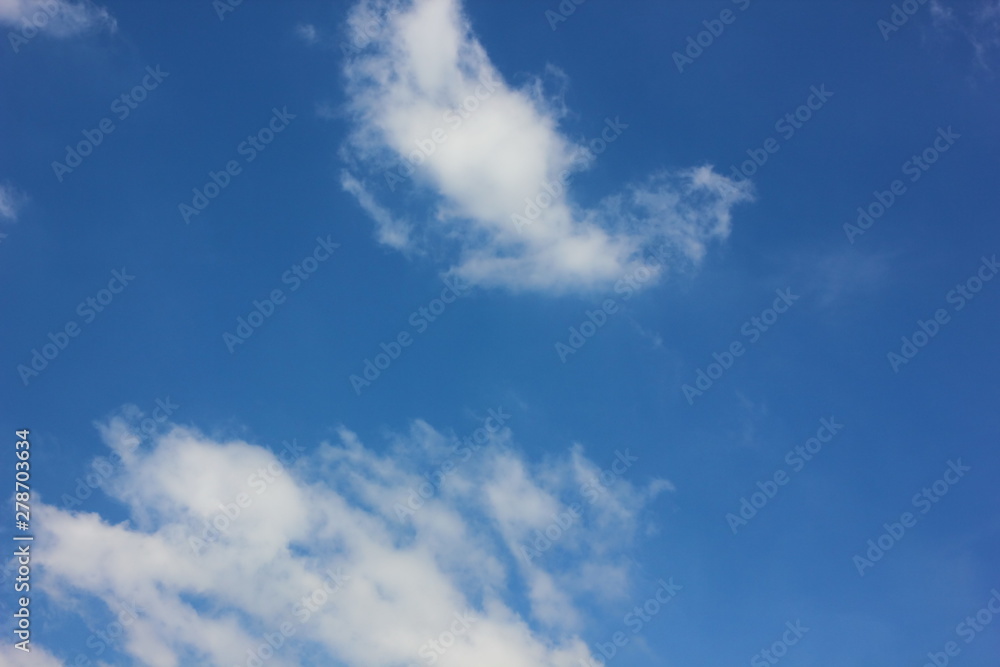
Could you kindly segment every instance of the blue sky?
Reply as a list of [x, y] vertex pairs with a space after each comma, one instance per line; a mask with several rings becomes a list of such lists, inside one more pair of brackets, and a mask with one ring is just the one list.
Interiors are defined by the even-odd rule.
[[[996, 233], [1000, 8], [995, 0], [892, 3], [463, 1], [83, 3], [72, 0], [0, 0], [3, 103], [0, 108], [0, 302], [4, 310], [3, 423], [13, 486], [17, 430], [30, 429], [30, 654], [15, 647], [16, 560], [4, 567], [2, 665], [593, 665], [925, 665], [993, 666], [1000, 650], [996, 392], [1000, 234]], [[14, 550], [14, 497], [0, 535]]]

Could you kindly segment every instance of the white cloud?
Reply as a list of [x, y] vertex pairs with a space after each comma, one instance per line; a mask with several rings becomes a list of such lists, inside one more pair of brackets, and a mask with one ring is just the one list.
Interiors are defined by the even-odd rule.
[[69, 0], [0, 0], [0, 23], [16, 28], [28, 26], [33, 30], [50, 34], [57, 37], [68, 37], [91, 29], [102, 28], [114, 32], [117, 28], [117, 22], [110, 14], [107, 9], [96, 5], [88, 0], [73, 2]]
[[[346, 58], [344, 69], [354, 130], [349, 151], [395, 190], [401, 181], [432, 192], [436, 200], [423, 228], [458, 254], [453, 271], [479, 285], [546, 291], [566, 291], [604, 287], [638, 267], [643, 252], [664, 242], [675, 245], [684, 260], [696, 263], [704, 253], [706, 242], [728, 236], [731, 206], [750, 198], [749, 183], [737, 184], [706, 167], [662, 173], [614, 200], [617, 208], [581, 209], [570, 195], [573, 174], [591, 165], [597, 152], [608, 149], [627, 128], [627, 122], [608, 118], [587, 145], [561, 134], [557, 124], [565, 112], [559, 96], [546, 100], [537, 79], [516, 90], [506, 83], [472, 33], [457, 0], [417, 0], [407, 3], [385, 0], [363, 0], [353, 9], [349, 25], [371, 25], [362, 49]], [[371, 211], [374, 198], [367, 190], [365, 208]], [[384, 225], [378, 221], [379, 235], [385, 243]]]
[[319, 39], [318, 31], [314, 25], [310, 24], [298, 24], [295, 29], [297, 36], [308, 45], [315, 44]]
[[958, 12], [942, 0], [932, 0], [930, 10], [934, 27], [946, 35], [959, 34], [966, 39], [972, 48], [978, 65], [984, 69], [991, 70], [994, 60], [993, 54], [1000, 46], [1000, 0], [984, 0], [961, 7], [964, 11]]
[[[352, 432], [340, 428], [337, 441], [322, 444], [313, 452], [281, 460], [268, 449], [240, 441], [217, 441], [189, 428], [174, 427], [124, 461], [105, 487], [129, 509], [130, 520], [113, 526], [95, 513], [59, 510], [53, 504], [38, 504], [38, 580], [52, 600], [70, 607], [100, 600], [111, 611], [128, 602], [139, 610], [123, 637], [124, 650], [138, 663], [171, 667], [184, 664], [246, 664], [249, 655], [286, 623], [294, 631], [266, 665], [301, 665], [303, 652], [320, 649], [322, 664], [372, 667], [428, 664], [431, 653], [440, 667], [577, 667], [590, 653], [578, 633], [589, 604], [628, 592], [630, 568], [622, 563], [632, 546], [642, 508], [669, 483], [655, 479], [640, 487], [639, 468], [602, 472], [576, 445], [561, 459], [532, 464], [512, 447], [510, 430], [498, 431], [479, 451], [455, 449], [459, 441], [417, 420], [409, 433], [395, 436], [385, 455], [366, 448]], [[116, 417], [100, 432], [116, 452], [130, 448], [136, 415]], [[224, 525], [226, 512], [232, 516], [220, 537], [195, 553], [189, 540], [208, 524]], [[521, 547], [536, 539], [536, 531], [549, 532], [552, 544], [531, 559], [522, 558]], [[574, 503], [581, 504], [580, 516], [553, 538], [552, 523]], [[400, 512], [428, 478], [437, 482], [414, 512]], [[454, 630], [455, 644], [441, 653], [427, 642]], [[423, 473], [443, 470], [446, 459], [456, 466], [441, 477]]]
[[0, 183], [0, 220], [4, 220], [13, 222], [17, 220], [19, 210], [25, 200], [25, 195], [13, 186], [7, 183]]
[[29, 645], [31, 653], [26, 653], [10, 644], [0, 643], [0, 665], [6, 666], [27, 665], [34, 667], [64, 667], [64, 663], [40, 646], [33, 639]]
[[378, 242], [400, 250], [411, 248], [411, 225], [404, 221], [396, 219], [387, 209], [378, 204], [365, 185], [346, 170], [342, 174], [341, 183], [343, 188], [355, 197], [362, 208], [375, 222]]

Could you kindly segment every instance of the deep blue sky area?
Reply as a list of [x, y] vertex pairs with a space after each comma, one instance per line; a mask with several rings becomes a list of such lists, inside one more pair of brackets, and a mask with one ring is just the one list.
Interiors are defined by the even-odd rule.
[[[62, 500], [109, 450], [98, 428], [131, 403], [149, 418], [160, 400], [177, 406], [155, 431], [186, 425], [221, 443], [235, 439], [276, 450], [293, 438], [313, 455], [344, 426], [380, 456], [418, 419], [462, 439], [480, 427], [491, 408], [510, 412], [511, 447], [529, 466], [561, 459], [575, 443], [601, 469], [627, 448], [640, 460], [623, 477], [635, 490], [662, 479], [671, 486], [634, 511], [636, 533], [616, 558], [631, 572], [619, 598], [584, 595], [573, 605], [581, 620], [572, 631], [597, 659], [619, 629], [629, 636], [609, 665], [921, 666], [954, 641], [950, 665], [988, 667], [1000, 656], [1000, 616], [968, 638], [958, 627], [991, 601], [1000, 614], [997, 391], [1000, 284], [997, 171], [1000, 154], [1000, 7], [995, 0], [928, 0], [896, 27], [892, 3], [767, 1], [585, 2], [556, 22], [557, 1], [459, 2], [471, 32], [513, 96], [539, 85], [553, 133], [586, 144], [615, 118], [628, 127], [572, 179], [564, 202], [575, 211], [591, 211], [654, 175], [710, 165], [724, 178], [757, 155], [746, 197], [725, 210], [732, 231], [706, 242], [703, 257], [677, 262], [627, 297], [615, 278], [557, 289], [485, 281], [472, 285], [432, 321], [419, 313], [443, 293], [465, 244], [480, 244], [482, 229], [452, 211], [452, 183], [423, 172], [392, 190], [383, 177], [391, 142], [359, 149], [358, 131], [379, 109], [359, 120], [359, 90], [349, 82], [351, 2], [245, 2], [220, 16], [211, 1], [101, 3], [86, 5], [88, 27], [44, 30], [14, 49], [6, 35], [0, 48], [0, 270], [3, 337], [0, 486], [14, 481], [14, 430], [30, 428], [32, 505], [67, 510]], [[98, 657], [85, 640], [113, 618], [99, 589], [58, 583], [59, 562], [35, 555], [32, 642], [66, 665], [82, 654], [110, 665], [153, 664], [124, 641]], [[370, 211], [342, 184], [345, 172], [360, 178], [378, 206], [410, 224], [425, 244], [401, 250], [379, 242]], [[99, 489], [73, 509], [149, 533], [127, 501]], [[404, 665], [381, 655], [366, 662], [307, 642], [271, 663]], [[635, 634], [622, 619], [670, 577], [684, 588]], [[538, 638], [566, 638], [538, 617], [515, 576], [505, 599]], [[413, 341], [359, 393], [352, 380], [404, 331]], [[277, 288], [285, 299], [236, 345], [223, 338]], [[233, 160], [238, 170], [200, 212], [185, 218], [182, 209]], [[68, 173], [52, 166], [96, 129], [101, 142]], [[607, 298], [616, 308], [578, 349], [571, 336]], [[4, 644], [11, 644], [16, 596], [9, 573], [3, 585]], [[733, 19], [694, 57], [680, 58], [721, 13]], [[22, 30], [16, 13], [36, 0], [0, 1], [3, 32]], [[191, 642], [174, 664], [223, 664]], [[808, 461], [789, 454], [818, 433], [827, 441]], [[260, 151], [243, 142], [269, 124], [281, 128]], [[208, 617], [230, 601], [180, 598]], [[129, 109], [113, 102], [146, 81], [145, 99]], [[907, 511], [916, 519], [900, 536], [877, 540]], [[49, 664], [11, 649], [0, 664]], [[42, 366], [37, 354], [53, 339], [66, 345]], [[306, 280], [290, 278], [307, 257], [318, 258]], [[133, 276], [117, 294], [105, 290], [117, 272]], [[856, 228], [860, 209], [881, 212], [866, 229]], [[0, 539], [14, 535], [12, 498]], [[76, 337], [60, 338], [69, 322], [80, 327]], [[99, 313], [85, 303], [111, 295]]]

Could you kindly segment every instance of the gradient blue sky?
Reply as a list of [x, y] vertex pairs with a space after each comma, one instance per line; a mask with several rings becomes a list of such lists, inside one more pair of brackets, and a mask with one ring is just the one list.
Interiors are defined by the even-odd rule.
[[[0, 267], [4, 325], [1, 424], [10, 444], [5, 473], [13, 485], [15, 429], [31, 429], [34, 527], [32, 655], [15, 652], [6, 620], [0, 664], [83, 664], [247, 664], [241, 643], [233, 656], [172, 630], [162, 595], [209, 623], [227, 617], [245, 636], [258, 637], [281, 612], [181, 581], [195, 566], [146, 591], [155, 573], [137, 566], [134, 579], [74, 575], [72, 554], [101, 563], [111, 547], [130, 562], [149, 557], [143, 548], [110, 542], [95, 522], [167, 541], [179, 500], [127, 492], [192, 483], [191, 494], [227, 498], [227, 486], [204, 490], [236, 439], [261, 456], [293, 439], [308, 452], [288, 480], [379, 519], [371, 497], [349, 488], [351, 476], [372, 474], [385, 494], [401, 479], [372, 462], [404, 467], [414, 480], [436, 468], [428, 431], [465, 438], [496, 408], [510, 414], [497, 455], [477, 456], [468, 480], [489, 490], [522, 466], [530, 480], [464, 524], [501, 571], [497, 596], [520, 625], [483, 603], [475, 558], [457, 563], [423, 544], [470, 609], [537, 642], [539, 653], [510, 656], [506, 664], [578, 665], [581, 641], [595, 658], [617, 630], [630, 637], [610, 664], [703, 666], [750, 663], [797, 620], [810, 629], [781, 660], [781, 665], [922, 665], [951, 640], [961, 649], [951, 664], [987, 667], [1000, 655], [1000, 618], [967, 643], [955, 628], [1000, 589], [996, 383], [1000, 281], [988, 281], [960, 310], [952, 293], [998, 254], [1000, 5], [994, 0], [931, 0], [885, 39], [877, 23], [894, 12], [889, 2], [585, 2], [552, 29], [554, 2], [463, 2], [470, 33], [454, 32], [482, 52], [458, 51], [458, 80], [477, 67], [495, 67], [512, 108], [530, 109], [523, 126], [510, 115], [463, 127], [481, 163], [447, 156], [391, 190], [384, 178], [421, 104], [449, 104], [365, 79], [373, 68], [403, 66], [384, 32], [375, 37], [378, 57], [350, 50], [352, 2], [245, 2], [220, 19], [211, 2], [103, 2], [17, 45], [0, 46]], [[566, 235], [494, 272], [480, 266], [511, 251], [489, 210], [477, 219], [469, 204], [517, 190], [489, 179], [566, 162], [565, 149], [599, 136], [609, 117], [628, 127], [569, 182], [564, 198]], [[535, 507], [505, 525], [502, 504], [550, 497], [564, 509], [576, 501], [572, 450], [604, 470], [626, 449], [638, 459], [608, 490], [625, 500], [595, 509], [539, 562], [557, 585], [575, 578], [557, 614], [527, 591], [540, 575], [517, 562], [515, 531], [539, 527]], [[315, 638], [287, 645], [265, 664], [421, 665], [422, 612], [415, 610], [379, 632], [420, 635], [412, 650]], [[62, 502], [114, 440], [101, 427], [137, 428], [167, 398], [178, 406], [137, 449], [142, 458], [74, 508]], [[138, 590], [143, 630], [98, 656], [86, 640], [113, 620], [110, 605], [131, 584]], [[208, 442], [200, 486], [154, 466], [173, 438]], [[559, 268], [572, 233], [588, 225], [609, 235], [594, 257], [628, 246], [607, 265]], [[288, 299], [231, 354], [222, 337], [276, 288]], [[725, 517], [779, 470], [790, 481], [735, 535]], [[862, 577], [854, 559], [908, 510], [920, 520]], [[333, 546], [290, 538], [276, 547], [290, 567], [338, 564]], [[178, 208], [232, 159], [241, 172], [188, 224]], [[51, 166], [105, 117], [116, 126], [61, 182]], [[635, 635], [623, 618], [670, 577], [683, 589]], [[925, 347], [895, 372], [887, 357], [941, 308], [948, 319]], [[413, 341], [360, 395], [349, 380], [403, 331]], [[844, 227], [898, 178], [906, 189], [874, 224], [850, 241]], [[563, 364], [556, 349], [608, 298], [615, 302], [605, 325]], [[746, 350], [703, 394], [688, 402], [683, 389], [736, 341]], [[636, 272], [636, 257], [667, 242], [660, 272], [627, 299], [617, 281]], [[673, 57], [726, 9], [734, 20], [680, 73]], [[816, 433], [824, 417], [844, 427], [798, 472], [784, 457]], [[81, 330], [36, 377], [18, 371], [71, 320]], [[925, 515], [912, 500], [958, 460], [971, 467]], [[91, 322], [78, 307], [123, 269], [136, 277]], [[237, 146], [268, 123], [277, 108], [295, 116], [250, 162]], [[285, 272], [313, 253], [319, 237], [340, 245], [297, 290]], [[144, 80], [149, 66], [168, 74], [123, 120], [111, 104]], [[416, 315], [462, 275], [470, 288], [422, 331]], [[743, 326], [774, 303], [777, 289], [799, 297], [758, 339]], [[904, 165], [949, 130], [958, 137], [916, 181]], [[814, 86], [832, 93], [790, 137], [775, 124], [809, 100]], [[771, 137], [779, 147], [744, 185], [725, 180]], [[15, 33], [36, 0], [0, 0], [0, 24]], [[262, 598], [274, 595], [263, 569], [243, 581]], [[6, 618], [17, 602], [8, 566], [0, 602]], [[460, 490], [441, 500], [443, 517], [465, 512]], [[389, 243], [372, 215], [382, 214], [407, 240]], [[715, 180], [704, 191], [685, 186], [708, 164]], [[531, 143], [538, 156], [502, 150], [511, 137]], [[11, 540], [13, 503], [0, 539]]]

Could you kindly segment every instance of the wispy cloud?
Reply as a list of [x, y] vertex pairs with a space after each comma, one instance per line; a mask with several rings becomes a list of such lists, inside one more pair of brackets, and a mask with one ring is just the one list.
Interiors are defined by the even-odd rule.
[[30, 654], [24, 651], [16, 648], [11, 644], [0, 643], [0, 665], [16, 665], [29, 664], [33, 667], [64, 667], [65, 663], [59, 660], [50, 653], [33, 642], [30, 646]]
[[34, 31], [46, 33], [56, 37], [66, 37], [81, 33], [91, 29], [106, 29], [113, 32], [117, 29], [117, 21], [106, 8], [98, 6], [89, 0], [74, 2], [70, 0], [0, 0], [0, 23], [15, 28], [29, 27], [30, 34], [23, 35], [27, 38], [34, 35]]
[[1000, 48], [1000, 0], [983, 0], [979, 2], [962, 5], [962, 10], [958, 10], [943, 0], [932, 0], [930, 7], [934, 27], [944, 34], [959, 34], [970, 44], [975, 54], [976, 64], [987, 70], [992, 70], [996, 50]]
[[412, 247], [410, 238], [412, 226], [405, 221], [395, 218], [392, 213], [378, 203], [363, 183], [346, 171], [342, 173], [341, 182], [343, 188], [355, 197], [362, 208], [375, 222], [378, 242], [403, 251]]
[[8, 183], [0, 183], [0, 219], [12, 222], [17, 220], [19, 211], [26, 198], [24, 194], [12, 185]]
[[311, 24], [298, 24], [295, 28], [296, 35], [304, 42], [309, 45], [316, 44], [319, 40], [319, 35], [316, 27]]
[[[407, 185], [431, 193], [433, 204], [421, 227], [455, 252], [453, 271], [472, 283], [505, 288], [555, 292], [604, 288], [637, 266], [645, 249], [666, 242], [676, 245], [679, 260], [697, 264], [710, 241], [725, 239], [729, 232], [731, 207], [750, 198], [749, 183], [736, 184], [707, 166], [659, 173], [590, 211], [577, 205], [570, 192], [572, 175], [588, 167], [628, 126], [626, 121], [608, 118], [588, 143], [576, 142], [558, 129], [565, 110], [558, 95], [546, 99], [538, 79], [515, 89], [505, 82], [472, 32], [457, 0], [417, 0], [407, 4], [385, 0], [363, 0], [353, 9], [350, 25], [366, 22], [378, 27], [356, 53], [346, 55], [344, 70], [354, 128], [349, 151], [377, 175], [403, 162], [408, 163]], [[520, 224], [516, 216], [536, 205], [530, 224]], [[365, 208], [372, 209], [370, 192]]]
[[[396, 509], [411, 490], [427, 480], [422, 472], [455, 455], [458, 440], [418, 420], [407, 433], [396, 435], [385, 455], [375, 453], [346, 428], [312, 452], [278, 452], [241, 441], [218, 441], [190, 428], [175, 427], [133, 453], [106, 483], [106, 491], [129, 509], [131, 520], [114, 525], [95, 513], [62, 511], [50, 505], [38, 505], [40, 583], [54, 600], [114, 607], [124, 599], [140, 610], [124, 636], [124, 651], [143, 665], [246, 664], [247, 656], [285, 624], [295, 631], [267, 664], [302, 664], [300, 651], [320, 649], [323, 663], [370, 667], [433, 663], [445, 667], [576, 667], [591, 656], [579, 632], [588, 601], [626, 591], [631, 573], [626, 563], [642, 510], [657, 493], [671, 487], [663, 480], [617, 479], [591, 500], [582, 518], [569, 528], [547, 556], [528, 563], [518, 555], [520, 546], [548, 527], [601, 471], [576, 445], [560, 458], [536, 464], [517, 452], [507, 429], [437, 479], [438, 488], [419, 510], [401, 521]], [[101, 432], [114, 450], [137, 437], [126, 417], [116, 417]], [[306, 615], [301, 604], [315, 591], [316, 609]], [[447, 649], [433, 640], [452, 632]], [[206, 540], [193, 550], [191, 537]]]

